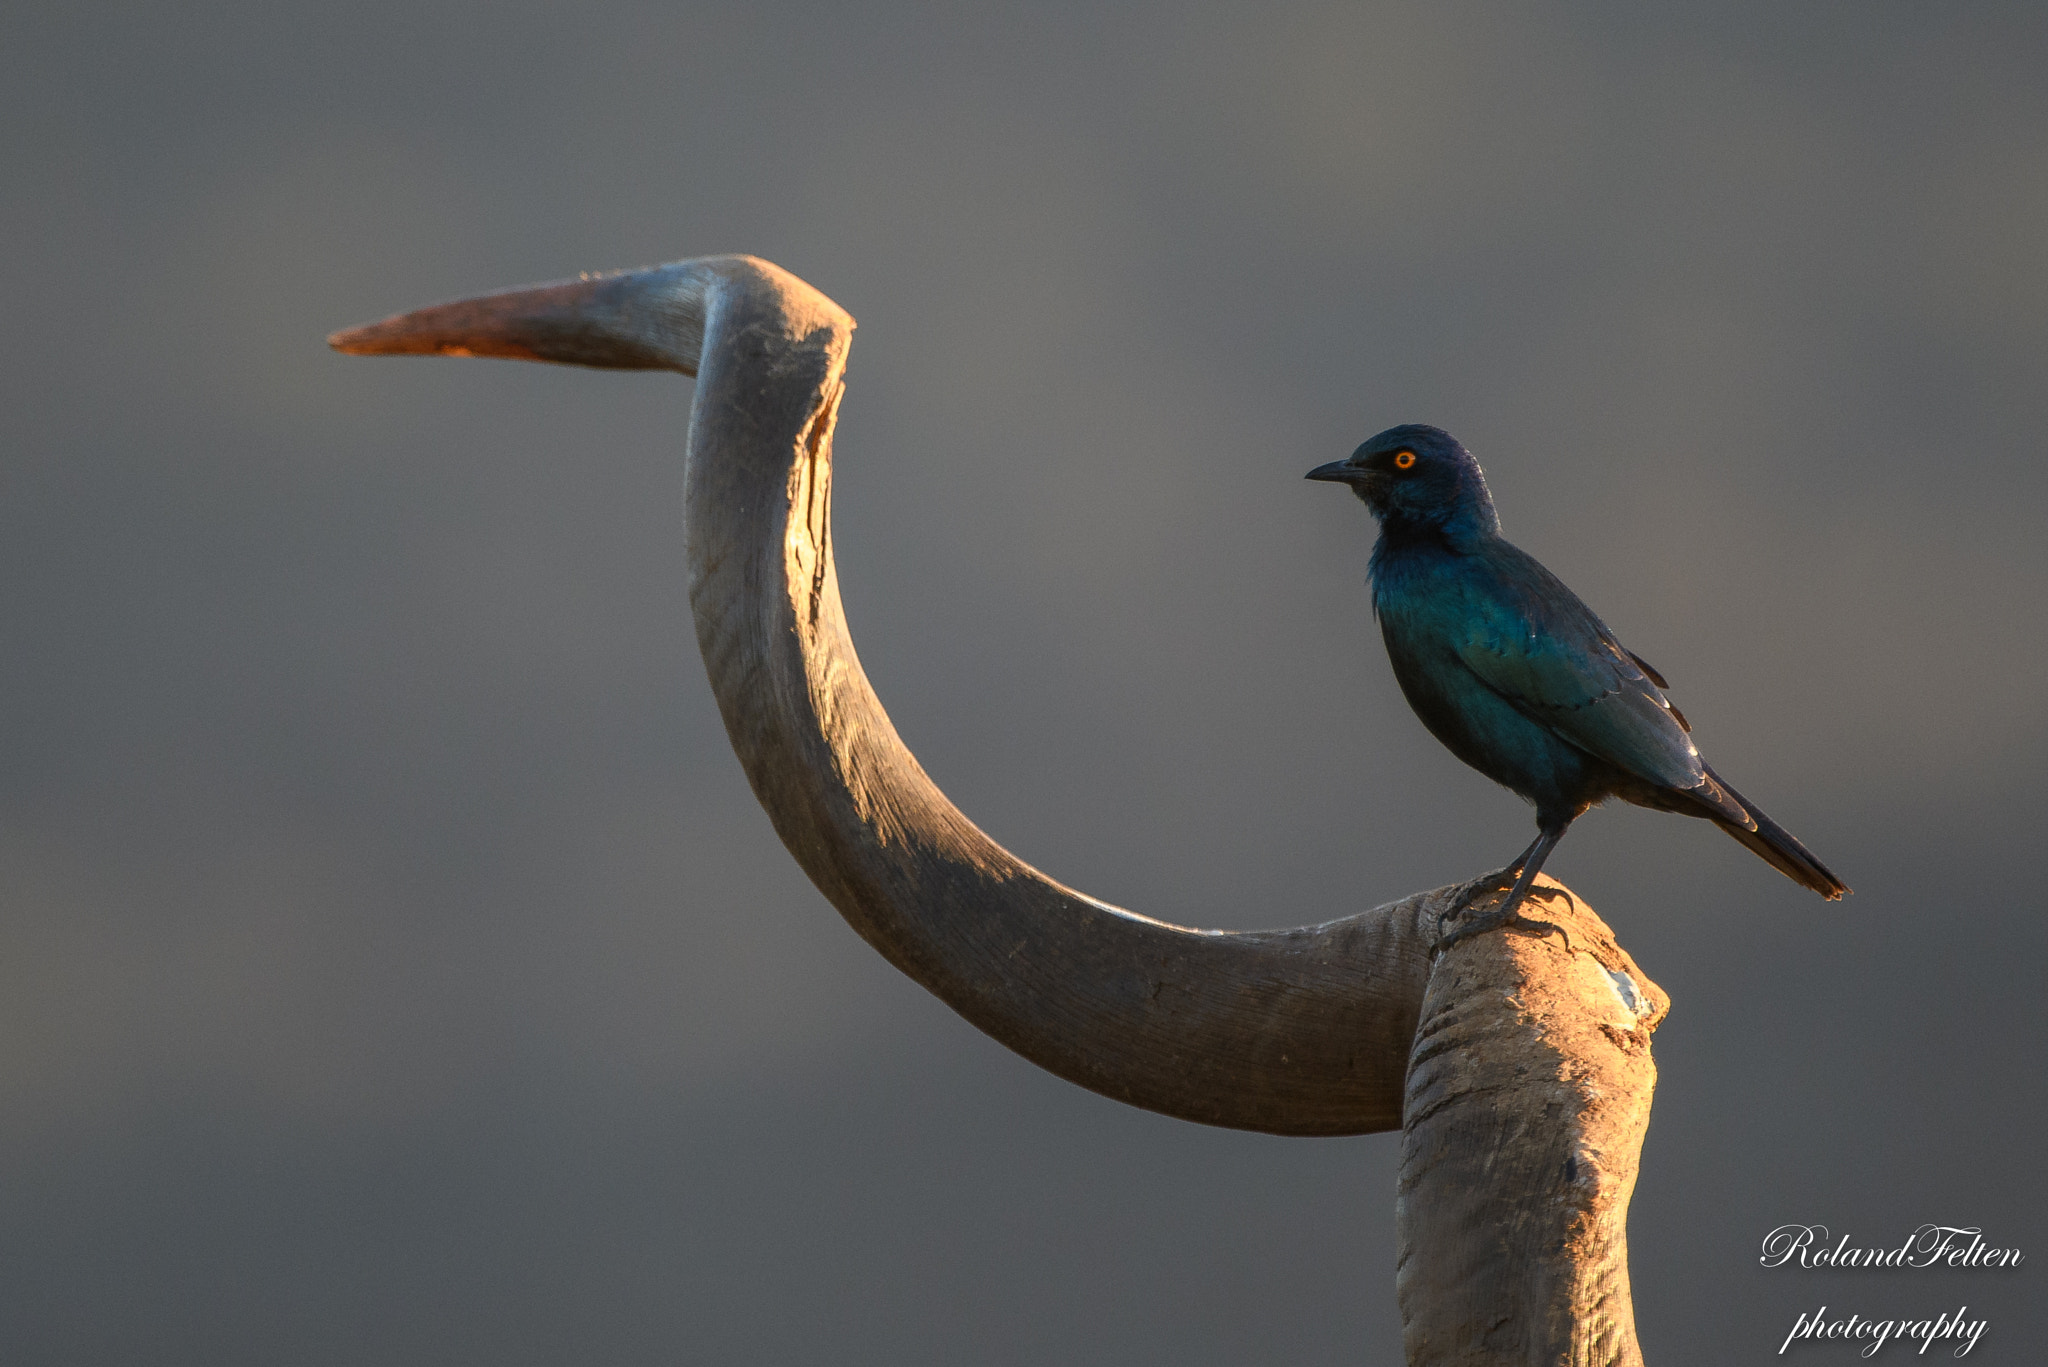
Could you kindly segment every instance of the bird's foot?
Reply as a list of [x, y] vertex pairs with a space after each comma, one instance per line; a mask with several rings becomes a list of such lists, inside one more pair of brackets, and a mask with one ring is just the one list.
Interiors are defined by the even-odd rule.
[[1569, 933], [1564, 927], [1555, 923], [1521, 915], [1520, 907], [1532, 898], [1554, 899], [1562, 898], [1576, 906], [1576, 897], [1563, 887], [1531, 885], [1518, 901], [1463, 920], [1453, 930], [1441, 931], [1444, 922], [1461, 918], [1472, 903], [1483, 895], [1499, 891], [1519, 872], [1510, 868], [1476, 885], [1460, 896], [1439, 920], [1440, 935], [1433, 949], [1439, 955], [1462, 940], [1497, 929], [1510, 929], [1538, 936], [1557, 934], [1570, 952], [1574, 950]]
[[1441, 954], [1462, 940], [1497, 929], [1506, 929], [1541, 937], [1554, 933], [1561, 938], [1567, 950], [1575, 952], [1569, 932], [1559, 924], [1513, 913], [1504, 916], [1497, 910], [1467, 920], [1440, 936], [1434, 947], [1436, 953]]
[[1520, 865], [1511, 865], [1473, 882], [1438, 916], [1439, 930], [1446, 923], [1462, 918], [1474, 902], [1492, 894], [1509, 892], [1520, 873]]

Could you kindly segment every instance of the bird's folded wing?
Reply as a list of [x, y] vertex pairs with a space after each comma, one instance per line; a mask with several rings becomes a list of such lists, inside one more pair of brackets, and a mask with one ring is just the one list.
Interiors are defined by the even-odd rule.
[[1455, 643], [1456, 654], [1480, 681], [1524, 714], [1569, 743], [1654, 785], [1683, 790], [1695, 790], [1706, 778], [1705, 769], [1683, 723], [1660, 688], [1579, 599], [1532, 559], [1519, 555], [1499, 594], [1490, 594], [1469, 613]]

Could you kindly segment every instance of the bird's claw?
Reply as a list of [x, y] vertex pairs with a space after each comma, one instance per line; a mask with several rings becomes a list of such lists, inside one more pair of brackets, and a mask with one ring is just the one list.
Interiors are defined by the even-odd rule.
[[1475, 917], [1440, 936], [1434, 947], [1434, 953], [1441, 954], [1462, 940], [1497, 929], [1506, 929], [1541, 937], [1555, 933], [1562, 939], [1568, 952], [1577, 952], [1567, 929], [1559, 924], [1514, 913], [1504, 916], [1496, 911]]
[[1445, 923], [1462, 917], [1475, 901], [1486, 895], [1509, 892], [1520, 871], [1518, 866], [1509, 866], [1471, 884], [1439, 915], [1438, 922], [1440, 928]]
[[1442, 929], [1446, 922], [1459, 919], [1482, 894], [1505, 890], [1520, 870], [1510, 868], [1475, 885], [1460, 895], [1438, 920], [1440, 935], [1433, 948], [1439, 955], [1462, 940], [1496, 929], [1511, 929], [1538, 936], [1557, 934], [1563, 941], [1568, 951], [1576, 952], [1569, 933], [1564, 927], [1555, 923], [1521, 915], [1519, 906], [1532, 898], [1551, 900], [1562, 898], [1576, 908], [1578, 899], [1563, 886], [1531, 885], [1516, 906], [1498, 908], [1465, 921], [1447, 932]]
[[1446, 931], [1445, 926], [1463, 918], [1474, 902], [1487, 895], [1508, 892], [1519, 871], [1511, 866], [1470, 884], [1437, 917], [1438, 938], [1434, 947], [1435, 952], [1441, 953], [1459, 940], [1489, 927], [1476, 922], [1468, 923], [1454, 931]]

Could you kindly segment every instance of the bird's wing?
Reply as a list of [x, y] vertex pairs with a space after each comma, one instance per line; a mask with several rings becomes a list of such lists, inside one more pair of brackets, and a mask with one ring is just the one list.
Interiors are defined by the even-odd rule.
[[1527, 554], [1501, 541], [1483, 588], [1474, 597], [1454, 645], [1459, 658], [1490, 690], [1567, 742], [1651, 784], [1693, 791], [1706, 779], [1705, 768], [1688, 735], [1688, 727], [1651, 674], [1563, 583]]

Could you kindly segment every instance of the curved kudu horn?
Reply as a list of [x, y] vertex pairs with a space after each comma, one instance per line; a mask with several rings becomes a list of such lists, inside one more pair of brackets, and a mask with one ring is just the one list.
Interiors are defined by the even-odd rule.
[[1188, 929], [1124, 911], [1064, 887], [1016, 858], [976, 828], [933, 784], [901, 741], [861, 669], [843, 615], [830, 538], [831, 440], [854, 320], [822, 294], [766, 261], [720, 257], [467, 299], [336, 334], [330, 344], [346, 353], [496, 356], [615, 368], [665, 368], [697, 376], [687, 454], [686, 517], [690, 594], [700, 646], [727, 730], [754, 790], [788, 849], [848, 922], [886, 958], [994, 1038], [1060, 1076], [1122, 1101], [1202, 1123], [1289, 1134], [1328, 1135], [1389, 1130], [1401, 1125], [1404, 1075], [1429, 972], [1436, 904], [1423, 895], [1325, 924], [1275, 931], [1227, 932]]
[[990, 1035], [1058, 1075], [1120, 1100], [1198, 1122], [1286, 1134], [1329, 1135], [1403, 1128], [1397, 1288], [1410, 1367], [1541, 1361], [1639, 1367], [1626, 1260], [1625, 1218], [1654, 1082], [1648, 1038], [1670, 1005], [1583, 903], [1545, 906], [1561, 936], [1474, 935], [1431, 960], [1438, 917], [1459, 888], [1442, 889], [1340, 920], [1285, 931], [1192, 931], [1121, 910], [1061, 886], [997, 846], [945, 799], [900, 741], [859, 666], [843, 617], [830, 540], [831, 440], [853, 320], [787, 272], [751, 257], [722, 257], [469, 299], [334, 335], [332, 345], [353, 353], [490, 355], [615, 368], [666, 368], [697, 376], [684, 485], [691, 597], [700, 647], [734, 749], [783, 842], [848, 922], [884, 956]]

